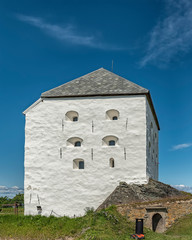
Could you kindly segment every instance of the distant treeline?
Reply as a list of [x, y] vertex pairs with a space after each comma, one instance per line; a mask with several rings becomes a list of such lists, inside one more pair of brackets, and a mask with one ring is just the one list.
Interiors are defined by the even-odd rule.
[[17, 194], [16, 196], [12, 198], [8, 198], [7, 196], [3, 197], [0, 197], [0, 205], [3, 204], [14, 204], [16, 202], [20, 204], [24, 204], [24, 194]]

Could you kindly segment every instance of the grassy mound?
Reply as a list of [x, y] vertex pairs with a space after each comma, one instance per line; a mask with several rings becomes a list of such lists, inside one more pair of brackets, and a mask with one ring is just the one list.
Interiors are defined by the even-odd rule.
[[[119, 214], [114, 206], [112, 206], [107, 209], [95, 212], [88, 210], [86, 215], [83, 217], [72, 218], [64, 217], [58, 218], [51, 216], [52, 217], [30, 216], [25, 216], [21, 215], [17, 216], [9, 214], [0, 214], [0, 239], [26, 239], [30, 240], [34, 239], [38, 240], [43, 239], [49, 240], [54, 239], [63, 240], [61, 239], [70, 240], [76, 239], [97, 240], [126, 240], [130, 239], [130, 234], [134, 233], [135, 224], [130, 222], [124, 217]], [[188, 215], [179, 221], [165, 234], [157, 234], [145, 228], [145, 239], [152, 240], [171, 240], [173, 239], [188, 240], [192, 239], [192, 215]]]
[[126, 219], [117, 212], [115, 207], [111, 207], [106, 210], [95, 212], [89, 210], [84, 217], [71, 218], [65, 217], [58, 218], [51, 216], [52, 217], [30, 216], [26, 216], [5, 215], [0, 215], [0, 237], [7, 238], [7, 237], [17, 239], [65, 239], [66, 236], [72, 239], [124, 239], [132, 233], [133, 233], [134, 226], [133, 223], [128, 223]]

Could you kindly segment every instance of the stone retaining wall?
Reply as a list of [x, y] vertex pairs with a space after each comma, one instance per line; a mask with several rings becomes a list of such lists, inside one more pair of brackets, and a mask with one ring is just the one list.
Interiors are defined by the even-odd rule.
[[167, 229], [177, 220], [183, 216], [192, 213], [192, 198], [188, 198], [188, 199], [179, 200], [175, 200], [171, 199], [166, 201], [165, 200], [161, 202], [153, 202], [155, 203], [148, 202], [135, 204], [123, 205], [119, 205], [117, 206], [117, 210], [123, 215], [128, 217], [131, 221], [135, 221], [136, 218], [143, 218], [145, 227], [147, 227], [155, 231], [159, 232], [163, 232]]

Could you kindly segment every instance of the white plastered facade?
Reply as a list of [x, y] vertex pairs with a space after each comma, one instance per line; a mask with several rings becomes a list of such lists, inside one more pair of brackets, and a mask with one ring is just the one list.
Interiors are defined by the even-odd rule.
[[[154, 166], [148, 147], [149, 141], [151, 141], [151, 149], [155, 151], [154, 155], [158, 157], [158, 131], [146, 95], [134, 95], [132, 96], [80, 97], [68, 98], [45, 98], [33, 107], [29, 108], [24, 112], [26, 117], [25, 134], [25, 181], [24, 185], [25, 203], [25, 215], [38, 215], [37, 206], [41, 206], [42, 210], [42, 215], [48, 216], [51, 214], [58, 216], [79, 216], [85, 213], [84, 209], [92, 206], [95, 210], [112, 192], [117, 187], [120, 182], [135, 183], [140, 184], [147, 183], [149, 177], [156, 179], [158, 178], [158, 170]], [[117, 139], [115, 146], [108, 146], [102, 142], [106, 136], [111, 136]], [[118, 120], [110, 120], [107, 114], [107, 110], [117, 110], [119, 114]], [[78, 112], [78, 121], [69, 121], [65, 115], [70, 111]], [[71, 144], [67, 144], [70, 138], [81, 139], [81, 147], [75, 147]], [[152, 121], [153, 128], [157, 135], [157, 139], [153, 146], [150, 133], [150, 125]], [[79, 159], [84, 161], [84, 169], [74, 168], [74, 160], [80, 161]], [[114, 159], [114, 167], [110, 167], [110, 159]]]
[[157, 126], [149, 104], [147, 100], [146, 103], [146, 110], [147, 128], [147, 149], [146, 147], [147, 153], [147, 175], [156, 180], [158, 180], [159, 161], [158, 148], [158, 128]]

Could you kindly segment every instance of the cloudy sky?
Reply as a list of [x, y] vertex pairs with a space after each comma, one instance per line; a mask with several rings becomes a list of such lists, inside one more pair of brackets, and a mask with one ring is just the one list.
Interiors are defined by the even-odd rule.
[[111, 63], [114, 62], [114, 72], [150, 90], [160, 124], [159, 163], [160, 173], [159, 180], [172, 185], [183, 185], [192, 187], [192, 110], [192, 11], [192, 0], [99, 0], [95, 1], [83, 0], [48, 0], [44, 1], [40, 0], [1, 0], [0, 9], [0, 86], [1, 90], [0, 99], [0, 108], [1, 112], [0, 125], [1, 140], [0, 149], [0, 186], [9, 189], [16, 185], [19, 189], [23, 189], [24, 169], [23, 165], [24, 153], [24, 117], [21, 113], [40, 97], [41, 93], [101, 67], [111, 70]]
[[9, 187], [5, 186], [0, 186], [0, 197], [8, 196], [6, 197], [11, 198], [12, 198], [17, 194], [21, 193], [22, 195], [23, 191], [24, 193], [23, 188], [19, 188], [18, 186]]

